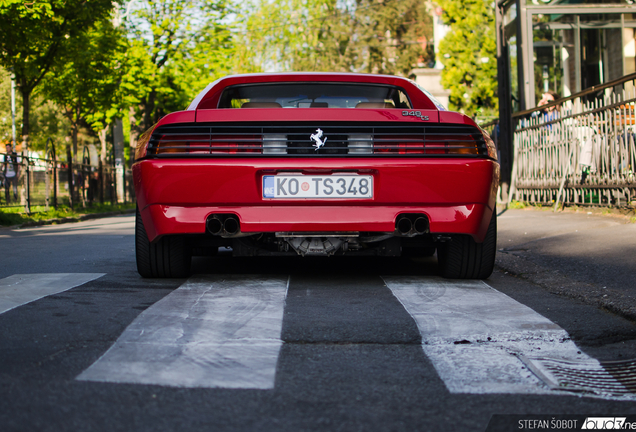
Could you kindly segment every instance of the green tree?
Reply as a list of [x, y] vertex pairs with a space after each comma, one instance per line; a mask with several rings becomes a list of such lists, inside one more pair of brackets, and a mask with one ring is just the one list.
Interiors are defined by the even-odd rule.
[[358, 54], [357, 59], [358, 69], [365, 72], [374, 73], [396, 74], [407, 76], [418, 63], [432, 61], [432, 51], [423, 51], [422, 40], [432, 40], [432, 19], [428, 11], [426, 2], [419, 0], [358, 0], [356, 11], [356, 37]]
[[242, 56], [251, 60], [248, 64], [253, 68], [269, 70], [284, 70], [309, 71], [332, 70], [351, 71], [352, 64], [349, 46], [351, 27], [354, 18], [347, 10], [337, 7], [337, 0], [284, 0], [272, 2], [263, 0], [255, 2], [246, 12], [246, 24], [241, 33], [242, 37], [237, 44], [246, 55]]
[[0, 22], [2, 22], [2, 38], [0, 38], [0, 65], [15, 73], [17, 85], [22, 97], [22, 135], [28, 137], [30, 130], [30, 113], [32, 93], [43, 80], [53, 65], [60, 61], [60, 54], [79, 35], [92, 28], [95, 22], [108, 16], [113, 8], [113, 0], [41, 0], [31, 3], [15, 0], [1, 0], [0, 5]]
[[114, 28], [110, 20], [104, 19], [97, 23], [91, 28], [74, 38], [61, 53], [61, 57], [64, 61], [58, 62], [51, 68], [48, 76], [42, 87], [42, 92], [50, 100], [56, 103], [70, 123], [73, 154], [77, 154], [78, 146], [78, 136], [81, 128], [93, 129], [99, 136], [105, 154], [106, 129], [114, 117], [126, 105], [122, 101], [120, 84], [127, 67], [125, 54], [126, 42], [121, 32]]
[[253, 54], [253, 63], [265, 69], [308, 71], [329, 71], [386, 73], [407, 75], [419, 61], [427, 56], [418, 40], [432, 37], [431, 18], [427, 11], [425, 2], [418, 0], [357, 0], [353, 2], [343, 2], [336, 0], [289, 0], [273, 2], [262, 0], [254, 5], [247, 13], [248, 17], [243, 31], [245, 35], [243, 46]]
[[450, 98], [450, 109], [460, 110], [469, 115], [488, 116], [496, 116], [498, 111], [496, 45], [493, 3], [489, 0], [437, 0], [438, 5], [444, 10], [443, 20], [450, 26], [451, 30], [439, 44], [440, 60], [444, 66], [442, 73], [442, 85], [451, 91]]
[[146, 0], [134, 2], [129, 6], [126, 21], [130, 46], [127, 52], [132, 67], [124, 80], [138, 102], [131, 116], [131, 142], [133, 146], [137, 135], [148, 128], [166, 113], [185, 108], [194, 95], [217, 77], [227, 74], [231, 61], [233, 49], [231, 34], [224, 23], [230, 10], [224, 1], [211, 2], [204, 0]]
[[[52, 138], [55, 143], [63, 142], [65, 137], [69, 134], [70, 129], [68, 121], [62, 114], [58, 106], [53, 101], [46, 99], [43, 94], [39, 93], [32, 97], [30, 116], [31, 120], [31, 127], [29, 135], [29, 148], [33, 150], [43, 150], [47, 139]], [[11, 95], [11, 81], [9, 72], [0, 67], [0, 142], [4, 151], [4, 143], [12, 141]], [[22, 125], [21, 98], [20, 93], [16, 91], [16, 129], [19, 134]]]

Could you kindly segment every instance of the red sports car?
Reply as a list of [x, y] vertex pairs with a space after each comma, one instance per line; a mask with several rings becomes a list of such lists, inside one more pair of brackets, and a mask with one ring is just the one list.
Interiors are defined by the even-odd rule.
[[398, 256], [404, 253], [437, 254], [441, 275], [451, 278], [487, 278], [493, 271], [496, 240], [496, 194], [499, 172], [494, 143], [468, 116], [448, 111], [427, 92], [408, 79], [392, 76], [333, 73], [281, 73], [228, 76], [211, 84], [196, 97], [187, 110], [166, 115], [140, 139], [133, 168], [138, 207], [136, 227], [136, 255], [138, 271], [143, 277], [184, 277], [189, 273], [191, 256], [213, 254], [222, 246], [230, 246], [234, 256], [304, 256], [367, 255]]

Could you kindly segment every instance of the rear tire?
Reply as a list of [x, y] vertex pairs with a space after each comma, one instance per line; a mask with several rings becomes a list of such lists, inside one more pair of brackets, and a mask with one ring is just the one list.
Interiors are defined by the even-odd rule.
[[443, 244], [438, 248], [438, 261], [441, 275], [446, 278], [455, 279], [483, 279], [487, 278], [492, 274], [494, 267], [496, 251], [497, 229], [496, 213], [494, 211], [483, 243], [476, 243], [472, 237], [467, 235], [459, 235], [453, 236], [451, 241]]
[[135, 229], [136, 259], [138, 273], [145, 278], [181, 278], [189, 276], [191, 261], [191, 254], [185, 240], [182, 236], [165, 236], [152, 243], [149, 242], [145, 228], [138, 208], [137, 207]]

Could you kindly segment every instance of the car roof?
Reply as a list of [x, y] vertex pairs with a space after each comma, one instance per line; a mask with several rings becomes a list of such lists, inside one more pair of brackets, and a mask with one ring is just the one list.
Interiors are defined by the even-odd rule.
[[205, 108], [215, 108], [224, 89], [233, 85], [257, 83], [312, 82], [330, 82], [380, 84], [396, 86], [403, 88], [413, 102], [414, 108], [423, 109], [437, 109], [435, 103], [420, 89], [411, 80], [401, 77], [389, 75], [354, 73], [322, 72], [280, 72], [278, 73], [261, 73], [232, 75], [221, 78], [209, 84], [191, 103], [187, 110], [193, 110]]

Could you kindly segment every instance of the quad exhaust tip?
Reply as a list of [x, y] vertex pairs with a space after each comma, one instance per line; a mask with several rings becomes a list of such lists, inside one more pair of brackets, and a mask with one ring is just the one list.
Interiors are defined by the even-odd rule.
[[413, 225], [411, 221], [408, 217], [403, 216], [398, 219], [396, 223], [396, 228], [399, 234], [406, 235], [410, 233], [411, 233], [412, 229], [413, 229]]
[[222, 219], [217, 215], [213, 215], [207, 218], [206, 227], [209, 233], [213, 235], [218, 235], [222, 234], [223, 230], [223, 224], [224, 226]]
[[209, 234], [223, 236], [234, 236], [240, 234], [240, 223], [236, 215], [230, 214], [213, 214], [208, 217], [206, 223], [206, 229]]
[[419, 214], [400, 214], [396, 221], [396, 231], [399, 235], [406, 236], [413, 236], [429, 233], [429, 220], [425, 215]]
[[237, 216], [228, 216], [225, 220], [223, 224], [223, 228], [225, 232], [229, 235], [234, 235], [239, 233], [240, 229], [240, 225], [239, 220], [235, 217]]
[[429, 222], [427, 218], [425, 217], [417, 217], [413, 223], [413, 230], [418, 234], [423, 234], [428, 232], [429, 230]]

